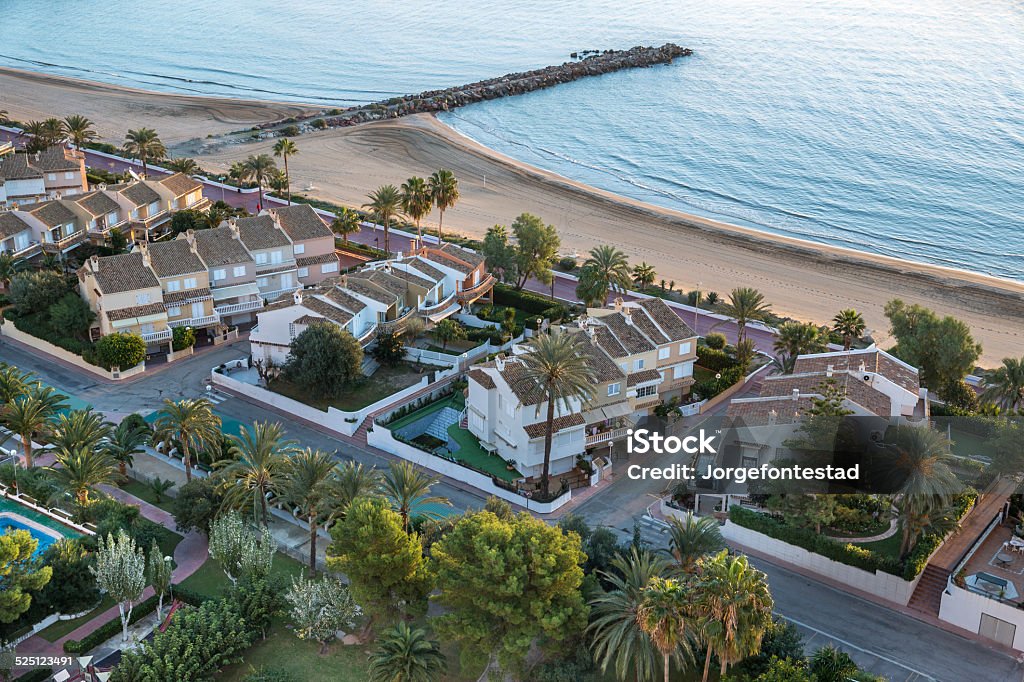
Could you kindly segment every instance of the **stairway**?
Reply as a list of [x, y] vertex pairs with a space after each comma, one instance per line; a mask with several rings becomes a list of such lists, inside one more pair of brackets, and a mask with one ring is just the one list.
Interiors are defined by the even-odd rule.
[[938, 616], [942, 593], [946, 589], [950, 572], [933, 564], [927, 564], [908, 605], [911, 608], [933, 616]]

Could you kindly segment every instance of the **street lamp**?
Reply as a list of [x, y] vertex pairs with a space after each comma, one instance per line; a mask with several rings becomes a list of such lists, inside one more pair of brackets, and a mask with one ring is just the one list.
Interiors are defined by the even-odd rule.
[[697, 329], [698, 313], [701, 300], [701, 292], [702, 282], [698, 281], [697, 285], [695, 302], [694, 309], [694, 333], [697, 334]]
[[[164, 561], [167, 566], [169, 575], [172, 571], [172, 567], [173, 559], [171, 556], [165, 555], [164, 557]], [[170, 599], [171, 604], [173, 605], [173, 580], [170, 580], [169, 583], [168, 588]]]

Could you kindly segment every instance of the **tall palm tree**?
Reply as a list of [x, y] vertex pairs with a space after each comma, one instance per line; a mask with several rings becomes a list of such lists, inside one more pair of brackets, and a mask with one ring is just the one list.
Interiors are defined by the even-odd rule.
[[165, 157], [167, 153], [166, 148], [154, 129], [142, 127], [138, 129], [128, 131], [123, 147], [125, 153], [138, 159], [142, 163], [144, 177], [148, 174], [148, 161], [157, 161]]
[[46, 467], [58, 485], [72, 494], [78, 504], [84, 506], [89, 503], [89, 493], [95, 486], [114, 483], [115, 474], [115, 462], [104, 450], [93, 450], [87, 447], [77, 447], [71, 450], [61, 449], [56, 451], [55, 456], [58, 467]]
[[285, 172], [279, 169], [274, 169], [267, 180], [267, 184], [270, 189], [280, 194], [289, 191], [289, 182]]
[[773, 346], [776, 353], [787, 355], [792, 359], [802, 355], [824, 351], [826, 347], [826, 340], [822, 335], [818, 327], [810, 323], [791, 321], [784, 323], [778, 327], [778, 333]]
[[425, 630], [411, 627], [403, 621], [399, 621], [396, 625], [382, 633], [378, 639], [378, 650], [370, 655], [369, 678], [371, 682], [435, 682], [444, 674], [447, 668], [446, 660], [438, 642], [428, 638]]
[[93, 122], [83, 115], [68, 115], [63, 122], [63, 131], [67, 139], [80, 151], [85, 143], [89, 142], [96, 138], [97, 134], [93, 127]]
[[417, 229], [418, 240], [422, 243], [422, 236], [421, 221], [430, 211], [433, 205], [433, 199], [427, 181], [420, 177], [414, 176], [401, 185], [402, 202], [401, 211], [412, 219]]
[[624, 292], [631, 283], [631, 274], [626, 254], [610, 245], [602, 245], [592, 249], [581, 270], [579, 283], [577, 287], [577, 294], [588, 306], [595, 307], [603, 305], [607, 299], [608, 294], [613, 291]]
[[688, 512], [685, 519], [671, 518], [669, 528], [669, 548], [667, 552], [674, 560], [678, 570], [685, 574], [694, 574], [699, 558], [716, 553], [726, 546], [717, 521], [714, 517], [698, 517]]
[[908, 496], [904, 495], [896, 504], [902, 534], [900, 556], [904, 557], [914, 546], [921, 535], [927, 533], [935, 534], [943, 537], [959, 525], [955, 517], [952, 508], [936, 497], [930, 496]]
[[258, 190], [258, 208], [262, 210], [263, 204], [263, 189], [277, 168], [275, 163], [272, 157], [266, 154], [261, 154], [257, 155], [251, 155], [241, 162], [241, 171], [243, 180], [254, 182], [257, 186]]
[[843, 335], [844, 351], [850, 351], [854, 339], [858, 338], [864, 333], [866, 326], [863, 316], [857, 311], [853, 309], [845, 309], [840, 311], [834, 316], [832, 330], [838, 334]]
[[64, 122], [54, 116], [43, 121], [43, 134], [48, 146], [58, 145], [63, 143], [65, 138], [65, 131]]
[[30, 387], [22, 394], [5, 404], [0, 415], [4, 424], [21, 438], [26, 468], [32, 467], [32, 440], [35, 435], [43, 431], [56, 414], [66, 406], [65, 397], [55, 391], [52, 387], [37, 384]]
[[646, 262], [642, 262], [641, 264], [634, 266], [632, 273], [633, 281], [636, 285], [640, 287], [642, 291], [646, 291], [653, 283], [656, 277], [656, 273], [655, 268]]
[[332, 486], [337, 476], [337, 461], [334, 456], [323, 451], [306, 448], [288, 459], [284, 466], [281, 494], [287, 502], [295, 507], [308, 523], [310, 532], [309, 543], [309, 573], [311, 578], [315, 576], [317, 537], [319, 527], [329, 512], [332, 499]]
[[440, 169], [432, 174], [427, 182], [430, 195], [439, 212], [438, 235], [439, 245], [443, 238], [443, 218], [445, 210], [452, 208], [460, 198], [457, 179], [451, 170]]
[[200, 170], [199, 164], [194, 159], [185, 157], [169, 159], [164, 165], [168, 170], [189, 175], [197, 174]]
[[[391, 500], [393, 506], [402, 518], [405, 530], [408, 532], [412, 514], [417, 508], [427, 504], [451, 505], [450, 501], [442, 496], [430, 496], [430, 489], [438, 482], [438, 478], [427, 473], [410, 462], [404, 460], [399, 462], [392, 462], [381, 480], [381, 492]], [[431, 511], [420, 510], [419, 514], [427, 518], [440, 518], [441, 515]]]
[[50, 443], [58, 449], [64, 450], [69, 452], [79, 448], [85, 448], [91, 450], [97, 449], [111, 434], [113, 425], [105, 420], [102, 414], [86, 409], [60, 413], [51, 422], [48, 428], [48, 435]]
[[560, 407], [565, 415], [578, 411], [578, 403], [587, 403], [592, 399], [595, 380], [594, 371], [575, 335], [563, 332], [536, 335], [529, 343], [530, 351], [521, 356], [524, 366], [523, 377], [528, 386], [528, 397], [523, 404], [535, 404], [539, 415], [542, 405], [547, 404], [543, 466], [540, 489], [547, 494], [550, 471], [550, 463], [556, 408]]
[[389, 232], [390, 222], [399, 212], [402, 202], [400, 191], [393, 185], [389, 184], [380, 187], [368, 195], [370, 202], [362, 205], [367, 208], [375, 222], [384, 225], [384, 250], [390, 255], [389, 240]]
[[343, 207], [335, 213], [335, 217], [330, 226], [333, 232], [342, 236], [344, 243], [348, 243], [349, 239], [349, 235], [359, 232], [361, 228], [360, 224], [362, 219], [360, 215], [357, 211]]
[[127, 421], [122, 421], [108, 437], [103, 445], [103, 449], [118, 463], [119, 473], [122, 479], [127, 478], [127, 467], [132, 465], [136, 454], [140, 454], [144, 452], [143, 448], [150, 436], [149, 430], [140, 425], [133, 425]]
[[18, 262], [13, 255], [5, 251], [0, 254], [0, 288], [7, 289], [9, 288], [11, 280], [18, 270]]
[[702, 559], [698, 568], [702, 577], [698, 609], [703, 616], [699, 629], [700, 636], [707, 649], [703, 678], [707, 682], [712, 651], [721, 663], [721, 674], [723, 678], [729, 666], [759, 651], [764, 634], [772, 625], [773, 600], [770, 594], [766, 575], [750, 566], [746, 556], [742, 555], [731, 556], [726, 549], [714, 556]]
[[985, 386], [982, 396], [985, 400], [996, 404], [1000, 404], [1011, 410], [1015, 410], [1024, 406], [1024, 357], [1018, 358], [1003, 358], [1001, 367], [986, 372], [984, 376]]
[[30, 385], [32, 375], [19, 369], [15, 366], [0, 362], [0, 408], [7, 403], [11, 401], [16, 397], [25, 393]]
[[252, 505], [254, 519], [266, 527], [269, 522], [267, 495], [278, 494], [284, 482], [284, 468], [288, 457], [298, 450], [297, 441], [285, 439], [281, 423], [256, 422], [252, 428], [243, 427], [239, 435], [230, 437], [229, 458], [217, 463], [228, 486], [225, 493], [224, 505], [236, 508]]
[[191, 481], [192, 476], [190, 456], [218, 443], [221, 436], [221, 419], [213, 413], [211, 402], [205, 398], [185, 399], [176, 402], [166, 398], [154, 424], [154, 439], [168, 441], [174, 439], [181, 443], [187, 481]]
[[336, 478], [331, 485], [331, 516], [335, 518], [343, 518], [351, 505], [357, 498], [380, 495], [382, 478], [379, 471], [372, 467], [367, 467], [357, 461], [346, 461], [339, 467]]
[[749, 287], [735, 288], [730, 294], [727, 300], [721, 307], [721, 312], [734, 319], [737, 325], [737, 333], [739, 341], [746, 338], [746, 326], [751, 321], [758, 320], [765, 321], [771, 313], [770, 305], [766, 303], [763, 295], [755, 289]]
[[290, 176], [289, 165], [289, 158], [299, 153], [299, 150], [293, 141], [287, 138], [280, 138], [275, 144], [273, 148], [274, 157], [279, 157], [283, 159], [287, 193], [287, 200], [289, 205], [291, 205]]
[[642, 682], [653, 678], [658, 662], [652, 641], [640, 626], [637, 617], [643, 591], [653, 577], [665, 577], [669, 569], [668, 562], [657, 556], [634, 547], [628, 556], [617, 554], [611, 561], [612, 571], [599, 571], [609, 588], [591, 601], [591, 622], [586, 631], [592, 636], [593, 658], [604, 674], [612, 665], [618, 680], [625, 682], [632, 672], [636, 682]]
[[688, 622], [692, 598], [691, 590], [687, 584], [671, 578], [665, 578], [654, 576], [643, 590], [636, 614], [636, 618], [640, 627], [648, 636], [662, 657], [663, 676], [664, 682], [669, 682], [671, 662], [672, 658], [677, 655], [681, 648], [689, 649], [688, 641], [689, 637]]

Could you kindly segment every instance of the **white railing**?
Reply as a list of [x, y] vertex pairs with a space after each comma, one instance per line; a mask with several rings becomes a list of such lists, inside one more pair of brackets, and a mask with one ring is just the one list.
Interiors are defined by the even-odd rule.
[[259, 299], [247, 302], [221, 305], [216, 305], [214, 310], [221, 315], [225, 315], [261, 309], [264, 307], [265, 303], [264, 299], [260, 298]]
[[624, 427], [624, 428], [615, 429], [588, 436], [586, 438], [586, 446], [589, 447], [603, 443], [620, 439], [626, 436], [629, 429]]
[[173, 334], [172, 330], [169, 328], [158, 332], [144, 333], [140, 334], [143, 340], [148, 343], [166, 340], [172, 338]]
[[424, 301], [419, 308], [422, 313], [431, 313], [450, 305], [455, 299], [457, 294], [454, 292], [436, 304], [428, 301]]
[[168, 327], [172, 329], [185, 326], [196, 327], [202, 327], [211, 325], [220, 322], [220, 316], [216, 311], [214, 314], [200, 317], [186, 318], [170, 321], [168, 321]]

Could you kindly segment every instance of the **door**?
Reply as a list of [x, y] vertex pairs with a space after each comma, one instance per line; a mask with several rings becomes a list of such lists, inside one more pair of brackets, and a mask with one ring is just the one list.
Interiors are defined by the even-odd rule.
[[192, 303], [191, 316], [194, 319], [200, 318], [204, 316], [204, 304], [201, 302]]
[[293, 279], [291, 273], [286, 273], [281, 275], [281, 289], [287, 289], [293, 287]]
[[981, 616], [981, 621], [979, 632], [982, 636], [987, 637], [1007, 646], [1012, 647], [1015, 634], [1016, 625], [983, 613]]

